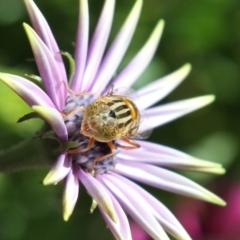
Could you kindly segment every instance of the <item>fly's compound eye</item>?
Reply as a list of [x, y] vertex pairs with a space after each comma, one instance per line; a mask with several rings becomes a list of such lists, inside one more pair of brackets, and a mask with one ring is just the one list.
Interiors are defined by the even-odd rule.
[[115, 112], [111, 110], [109, 114], [112, 118], [116, 119], [116, 113]]

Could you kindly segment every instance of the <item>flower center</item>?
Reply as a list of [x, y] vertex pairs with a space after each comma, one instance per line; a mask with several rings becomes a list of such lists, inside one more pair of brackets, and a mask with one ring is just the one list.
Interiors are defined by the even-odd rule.
[[94, 170], [94, 174], [100, 174], [105, 172], [109, 170], [109, 169], [113, 169], [116, 163], [116, 160], [114, 156], [108, 157], [100, 161], [93, 161], [96, 159], [111, 153], [111, 151], [107, 143], [103, 142], [94, 141], [93, 145], [88, 151], [80, 152], [87, 147], [90, 138], [80, 133], [80, 130], [83, 118], [84, 113], [82, 109], [86, 107], [93, 102], [96, 101], [96, 97], [91, 94], [83, 95], [79, 95], [70, 94], [66, 100], [65, 107], [63, 112], [64, 116], [64, 120], [68, 133], [68, 140], [77, 144], [77, 147], [75, 149], [79, 150], [80, 153], [72, 154], [73, 164], [77, 164], [88, 171]]

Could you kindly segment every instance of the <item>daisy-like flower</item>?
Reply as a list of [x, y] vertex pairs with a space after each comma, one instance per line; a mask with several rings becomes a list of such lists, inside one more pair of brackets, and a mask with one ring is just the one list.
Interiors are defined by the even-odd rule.
[[[79, 0], [79, 15], [77, 33], [75, 44], [74, 60], [67, 54], [71, 65], [69, 80], [67, 78], [62, 56], [46, 20], [32, 0], [24, 0], [34, 28], [24, 23], [24, 27], [30, 42], [44, 90], [28, 79], [15, 75], [0, 72], [0, 79], [11, 88], [42, 118], [51, 126], [53, 132], [61, 143], [61, 153], [49, 172], [43, 181], [44, 185], [55, 184], [64, 180], [63, 207], [63, 218], [67, 221], [72, 213], [78, 197], [79, 187], [79, 182], [84, 185], [93, 200], [90, 210], [92, 211], [98, 206], [103, 217], [116, 239], [132, 240], [126, 213], [130, 215], [152, 238], [164, 240], [169, 239], [168, 233], [177, 239], [188, 240], [190, 237], [172, 213], [160, 202], [154, 197], [129, 179], [135, 180], [152, 186], [224, 206], [225, 202], [215, 195], [187, 178], [165, 168], [181, 169], [218, 174], [223, 174], [224, 170], [220, 164], [208, 162], [194, 157], [168, 147], [142, 140], [136, 141], [140, 148], [131, 150], [123, 148], [117, 148], [113, 156], [103, 158], [112, 152], [107, 143], [95, 141], [88, 151], [80, 152], [89, 144], [89, 138], [79, 133], [85, 108], [96, 99], [95, 94], [102, 95], [106, 94], [110, 86], [114, 86], [114, 89], [125, 87], [130, 88], [149, 64], [156, 50], [161, 37], [164, 25], [164, 20], [159, 21], [144, 45], [135, 56], [124, 68], [119, 71], [118, 67], [128, 47], [137, 24], [142, 6], [142, 0], [137, 0], [110, 47], [106, 49], [107, 42], [113, 20], [115, 0], [105, 0], [101, 14], [91, 39], [89, 42], [89, 16], [87, 0]], [[210, 95], [175, 102], [159, 106], [151, 107], [155, 103], [162, 99], [178, 85], [188, 74], [191, 68], [190, 64], [186, 64], [171, 74], [154, 81], [135, 92], [141, 98], [134, 100], [141, 114], [145, 116], [150, 124], [144, 125], [144, 131], [155, 128], [202, 107], [214, 101], [214, 96]], [[117, 143], [122, 140], [118, 139], [111, 144], [118, 146]], [[97, 162], [93, 161], [102, 156], [103, 160]], [[75, 154], [70, 150], [76, 150]]]

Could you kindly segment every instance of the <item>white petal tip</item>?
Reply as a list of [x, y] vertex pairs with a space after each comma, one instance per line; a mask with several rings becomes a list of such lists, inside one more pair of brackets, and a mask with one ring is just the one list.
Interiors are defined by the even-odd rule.
[[22, 24], [25, 30], [30, 29], [32, 28], [26, 23], [24, 21]]
[[63, 219], [66, 223], [69, 219], [71, 217], [67, 215], [63, 215]]
[[208, 191], [207, 196], [205, 194], [206, 198], [204, 199], [214, 204], [221, 206], [226, 206], [226, 202], [222, 199], [216, 195]]
[[68, 210], [63, 207], [63, 219], [66, 223], [68, 221], [72, 214], [73, 210], [69, 210], [68, 208]]
[[216, 204], [224, 207], [225, 206], [228, 204], [223, 200], [220, 198], [219, 198], [217, 202], [214, 203]]
[[215, 100], [215, 96], [213, 95], [204, 95], [206, 96], [202, 96], [194, 98], [192, 100], [191, 99], [189, 103], [190, 103], [195, 106], [195, 109], [198, 109], [207, 105], [211, 103]]
[[215, 169], [211, 172], [219, 175], [222, 175], [226, 173], [226, 171], [223, 167], [219, 167]]
[[52, 179], [56, 178], [55, 177], [54, 175], [55, 175], [53, 172], [49, 172], [42, 182], [42, 184], [46, 186], [49, 185], [55, 185], [58, 183]]
[[141, 8], [143, 4], [143, 0], [136, 0], [135, 6], [139, 8], [140, 7]]
[[184, 64], [182, 68], [179, 70], [186, 75], [188, 75], [192, 68], [191, 64], [189, 63], [185, 63], [187, 64]]
[[209, 104], [213, 102], [214, 100], [215, 102], [215, 95], [209, 95], [205, 96], [205, 97], [204, 101], [205, 99], [205, 104]]
[[160, 32], [162, 32], [165, 24], [165, 21], [162, 19], [160, 19], [157, 24], [156, 29], [159, 29]]
[[96, 208], [98, 204], [96, 200], [94, 199], [92, 199], [92, 204], [90, 208], [90, 211], [91, 215]]

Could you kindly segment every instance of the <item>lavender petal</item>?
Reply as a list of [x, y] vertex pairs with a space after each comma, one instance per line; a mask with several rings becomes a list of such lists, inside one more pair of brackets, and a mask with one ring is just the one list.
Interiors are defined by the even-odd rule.
[[113, 42], [109, 48], [102, 62], [96, 77], [94, 85], [92, 87], [92, 91], [103, 92], [107, 85], [109, 81], [112, 77], [116, 71], [116, 70], [126, 51], [132, 38], [134, 32], [136, 28], [137, 22], [138, 22], [142, 6], [143, 1], [141, 0], [136, 0], [135, 4], [120, 30], [118, 34]]
[[225, 170], [221, 164], [203, 160], [194, 157], [184, 153], [168, 147], [158, 144], [152, 143], [145, 141], [136, 141], [142, 148], [131, 150], [131, 154], [129, 154], [129, 150], [121, 149], [117, 156], [118, 159], [126, 160], [135, 162], [139, 162], [151, 164], [168, 167], [179, 169], [195, 171], [216, 174], [224, 174]]
[[178, 86], [186, 77], [189, 73], [191, 69], [191, 65], [189, 64], [185, 64], [185, 65], [176, 71], [153, 82], [142, 88], [136, 92], [138, 96], [141, 96], [140, 101], [142, 101], [138, 105], [140, 109], [145, 109], [152, 105], [161, 100]]
[[137, 79], [142, 73], [151, 61], [156, 50], [162, 34], [164, 26], [164, 21], [160, 20], [154, 29], [152, 33], [147, 41], [140, 51], [137, 54], [128, 64], [116, 77], [113, 81], [112, 83], [116, 89], [123, 86], [126, 87], [131, 87], [131, 86]]
[[147, 164], [129, 162], [121, 160], [118, 163], [115, 168], [115, 171], [120, 174], [149, 185], [169, 191], [188, 196], [192, 197], [224, 206], [226, 203], [220, 198], [214, 194], [199, 185], [188, 179], [178, 174], [162, 168]]
[[62, 116], [56, 109], [48, 107], [34, 105], [33, 107], [32, 105], [33, 110], [35, 111], [43, 118], [48, 122], [58, 137], [63, 141], [67, 141], [68, 137], [68, 133]]
[[[60, 51], [54, 37], [48, 24], [46, 20], [34, 2], [35, 1], [29, 0], [24, 0], [24, 2], [28, 11], [30, 18], [36, 32], [52, 53], [56, 63], [59, 75], [60, 75], [61, 83], [64, 81], [67, 86], [66, 78], [67, 80], [65, 68]], [[65, 99], [67, 94], [67, 89], [64, 87], [59, 87], [59, 93], [62, 98]]]
[[59, 111], [62, 111], [66, 100], [61, 94], [61, 88], [66, 88], [66, 85], [64, 83], [64, 79], [61, 79], [61, 77], [59, 73], [59, 70], [53, 55], [44, 43], [39, 37], [36, 33], [31, 27], [24, 23], [23, 25], [25, 29], [29, 39], [35, 58], [45, 89], [48, 95], [52, 100], [56, 107]]
[[[132, 238], [129, 223], [126, 215], [121, 206], [118, 202], [106, 188], [106, 190], [111, 198], [118, 217], [119, 222], [118, 220], [115, 224], [104, 211], [100, 206], [99, 209], [108, 226], [113, 234], [117, 240], [132, 240]], [[98, 174], [96, 178], [98, 179], [99, 175]], [[103, 177], [104, 177], [104, 175], [100, 175]]]
[[111, 173], [114, 176], [119, 179], [123, 185], [123, 187], [125, 186], [126, 188], [130, 187], [131, 189], [132, 196], [134, 196], [144, 207], [145, 208], [156, 217], [165, 230], [177, 239], [182, 240], [188, 240], [192, 239], [190, 237], [182, 226], [173, 214], [160, 202], [154, 197], [142, 188], [130, 180], [127, 179], [117, 174]]
[[48, 107], [55, 108], [54, 104], [53, 103], [46, 93], [40, 88], [39, 87], [28, 80], [19, 76], [13, 75], [12, 74], [0, 73], [0, 80], [3, 82], [19, 95], [29, 106], [35, 105], [39, 105]]
[[93, 35], [90, 43], [89, 48], [87, 59], [87, 62], [84, 75], [82, 82], [82, 86], [81, 91], [87, 91], [91, 90], [92, 85], [98, 69], [103, 56], [104, 51], [106, 46], [112, 23], [113, 17], [114, 12], [115, 0], [106, 0], [100, 17], [96, 28]]
[[65, 221], [69, 221], [68, 220], [72, 214], [73, 211], [78, 198], [79, 188], [79, 184], [78, 177], [74, 170], [72, 169], [71, 169], [65, 179], [65, 183], [63, 193], [63, 218]]
[[169, 240], [168, 236], [152, 214], [142, 205], [142, 202], [137, 199], [132, 195], [133, 189], [129, 186], [125, 186], [121, 180], [116, 177], [116, 175], [109, 174], [105, 174], [105, 176], [101, 178], [101, 180], [105, 185], [113, 194], [118, 201], [124, 209], [142, 228], [153, 238], [157, 240]]
[[65, 152], [64, 152], [60, 154], [60, 155], [45, 178], [44, 177], [43, 184], [45, 185], [56, 184], [66, 177], [70, 170], [71, 170], [72, 164], [72, 157], [68, 155], [67, 157], [65, 154]]
[[142, 129], [142, 131], [146, 131], [150, 129], [155, 128], [171, 121], [182, 116], [194, 111], [207, 105], [214, 101], [215, 97], [212, 95], [206, 95], [208, 96], [203, 96], [185, 100], [175, 102], [163, 105], [145, 110], [144, 114], [150, 123]]
[[84, 72], [86, 64], [87, 53], [88, 47], [88, 42], [89, 22], [89, 18], [88, 1], [86, 0], [80, 0], [79, 3], [79, 10], [78, 23], [76, 40], [75, 45], [75, 51], [74, 55], [76, 67], [75, 65], [75, 71], [72, 82], [71, 87], [72, 90], [76, 92], [80, 92]]
[[116, 223], [118, 220], [117, 215], [114, 208], [112, 201], [108, 193], [105, 189], [105, 187], [90, 174], [89, 173], [85, 173], [80, 167], [78, 173], [79, 178], [87, 190], [88, 192], [99, 205], [102, 208], [112, 221]]

